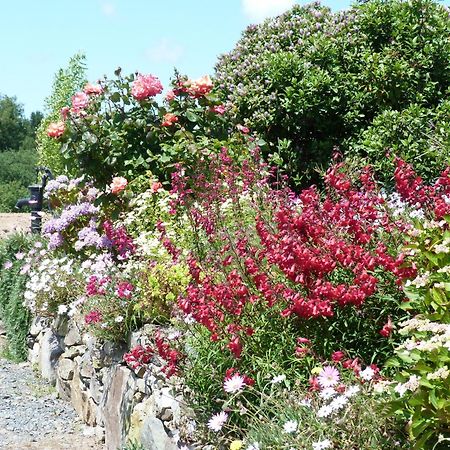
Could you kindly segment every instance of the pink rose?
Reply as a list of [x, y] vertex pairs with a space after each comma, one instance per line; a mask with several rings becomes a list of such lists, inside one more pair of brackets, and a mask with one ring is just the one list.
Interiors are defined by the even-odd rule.
[[89, 102], [89, 98], [87, 94], [83, 92], [79, 92], [72, 97], [72, 110], [75, 114], [79, 114], [80, 113], [88, 106]]
[[50, 124], [47, 129], [47, 136], [57, 138], [64, 134], [65, 129], [65, 125], [63, 121], [61, 121], [54, 123], [50, 123]]
[[173, 100], [174, 100], [175, 96], [175, 92], [172, 90], [171, 90], [166, 93], [165, 99], [169, 102]]
[[166, 113], [163, 117], [163, 121], [161, 125], [167, 127], [172, 125], [177, 122], [178, 122], [178, 118], [175, 114], [171, 113]]
[[63, 120], [66, 120], [69, 112], [70, 110], [71, 109], [67, 106], [62, 108], [61, 107], [60, 113]]
[[138, 75], [136, 79], [132, 84], [131, 94], [138, 100], [143, 100], [149, 97], [152, 97], [162, 92], [163, 88], [162, 84], [158, 78], [152, 75]]
[[218, 105], [210, 108], [210, 111], [217, 114], [222, 115], [225, 113], [226, 109], [224, 105]]
[[250, 132], [249, 128], [240, 124], [239, 124], [235, 126], [237, 127], [236, 128], [241, 132], [245, 134], [248, 134]]
[[102, 87], [99, 85], [93, 85], [89, 83], [87, 83], [83, 90], [85, 94], [90, 95], [97, 95], [102, 93], [103, 91]]
[[208, 74], [196, 80], [192, 80], [189, 90], [190, 95], [194, 97], [200, 97], [205, 95], [211, 91], [213, 86], [213, 84]]
[[115, 195], [116, 195], [123, 191], [126, 187], [128, 183], [127, 179], [123, 177], [113, 177], [111, 185], [110, 183], [111, 192]]
[[154, 193], [158, 192], [162, 187], [162, 184], [159, 182], [153, 182], [151, 186], [151, 192]]

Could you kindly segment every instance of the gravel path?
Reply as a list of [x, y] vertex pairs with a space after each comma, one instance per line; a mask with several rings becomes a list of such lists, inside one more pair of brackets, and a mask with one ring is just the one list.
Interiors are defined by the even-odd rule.
[[92, 433], [93, 429], [83, 425], [69, 403], [57, 398], [57, 394], [53, 387], [35, 376], [28, 363], [15, 364], [0, 358], [0, 450], [104, 450], [104, 445], [99, 443]]

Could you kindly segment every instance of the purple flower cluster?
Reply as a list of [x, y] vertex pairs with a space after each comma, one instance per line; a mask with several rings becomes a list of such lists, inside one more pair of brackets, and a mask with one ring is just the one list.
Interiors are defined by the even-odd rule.
[[98, 249], [109, 248], [111, 247], [111, 242], [106, 236], [102, 236], [99, 234], [95, 225], [92, 220], [89, 226], [82, 228], [78, 233], [78, 239], [73, 246], [77, 252], [86, 247], [94, 247]]
[[68, 228], [72, 224], [80, 218], [84, 217], [85, 218], [91, 216], [95, 216], [99, 213], [99, 208], [95, 206], [90, 203], [85, 202], [75, 205], [70, 205], [62, 212], [60, 217], [56, 218], [50, 220], [44, 224], [43, 231], [44, 235], [49, 235], [56, 232], [61, 232]]
[[[63, 232], [71, 225], [81, 218], [84, 219], [91, 218], [90, 224], [95, 223], [95, 219], [100, 209], [90, 203], [85, 202], [75, 205], [70, 205], [63, 210], [60, 217], [51, 219], [44, 224], [43, 229], [43, 235], [49, 238], [49, 248], [54, 249], [60, 247], [64, 242]], [[100, 237], [97, 237], [97, 244]]]

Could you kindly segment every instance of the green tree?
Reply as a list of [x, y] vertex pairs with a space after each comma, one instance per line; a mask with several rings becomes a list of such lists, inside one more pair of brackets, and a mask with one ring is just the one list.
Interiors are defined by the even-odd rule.
[[16, 149], [20, 148], [28, 131], [28, 122], [24, 117], [23, 109], [21, 105], [17, 103], [16, 97], [0, 96], [0, 152], [10, 149]]
[[84, 54], [78, 53], [73, 56], [69, 61], [67, 68], [60, 69], [55, 76], [51, 94], [45, 101], [45, 118], [41, 121], [36, 133], [36, 143], [39, 156], [39, 164], [50, 168], [56, 174], [68, 173], [64, 159], [60, 151], [60, 143], [52, 139], [47, 136], [47, 129], [50, 123], [61, 120], [60, 112], [63, 107], [70, 105], [72, 96], [86, 84], [86, 59]]

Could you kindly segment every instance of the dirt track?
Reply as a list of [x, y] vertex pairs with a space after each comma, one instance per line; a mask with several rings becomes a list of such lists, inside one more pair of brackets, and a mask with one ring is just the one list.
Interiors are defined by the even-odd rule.
[[0, 239], [10, 233], [15, 231], [19, 231], [28, 232], [30, 229], [31, 219], [29, 213], [0, 213]]

